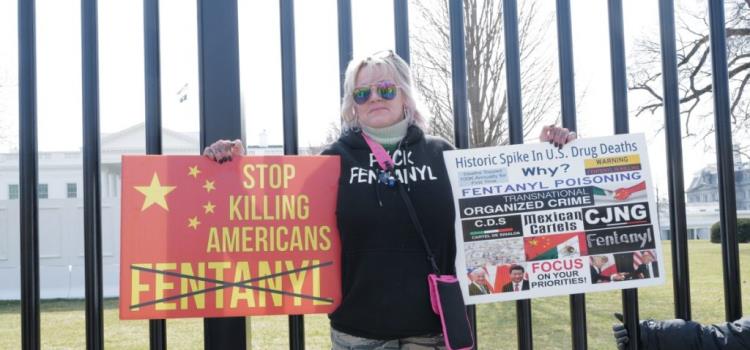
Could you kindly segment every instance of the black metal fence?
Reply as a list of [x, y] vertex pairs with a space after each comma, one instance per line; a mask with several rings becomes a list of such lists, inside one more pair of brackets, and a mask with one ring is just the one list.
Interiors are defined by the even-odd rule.
[[[18, 0], [20, 185], [22, 345], [24, 349], [40, 349], [39, 264], [39, 242], [37, 184], [36, 66], [35, 3], [31, 0]], [[237, 0], [198, 0], [201, 148], [217, 139], [244, 138], [240, 106]], [[86, 302], [86, 344], [89, 349], [103, 349], [103, 325], [99, 134], [97, 0], [82, 0], [83, 121]], [[717, 157], [720, 191], [720, 207], [726, 320], [734, 320], [742, 316], [733, 165], [723, 1], [708, 0], [709, 12]], [[675, 318], [691, 319], [690, 296], [675, 35], [674, 0], [659, 0], [663, 85], [668, 167]], [[161, 154], [161, 117], [159, 31], [159, 0], [144, 0], [144, 35], [147, 153]], [[284, 154], [298, 154], [294, 15], [294, 0], [280, 0], [283, 98]], [[455, 143], [458, 148], [469, 148], [466, 73], [462, 0], [449, 0], [451, 40]], [[523, 142], [517, 0], [503, 0], [510, 141], [515, 144]], [[627, 88], [623, 31], [622, 0], [608, 0], [608, 12], [615, 133], [628, 133]], [[556, 0], [560, 86], [563, 126], [576, 130], [575, 90], [573, 68], [570, 0]], [[205, 349], [245, 349], [247, 335], [244, 317], [204, 320]], [[338, 12], [340, 78], [352, 54], [352, 27], [351, 0], [337, 0]], [[570, 302], [573, 349], [587, 349], [585, 295], [571, 295]], [[394, 0], [396, 51], [409, 61], [408, 0]], [[532, 349], [531, 300], [517, 301], [518, 349]], [[637, 338], [638, 290], [626, 290], [622, 292], [623, 312], [632, 340]], [[289, 316], [290, 349], [304, 349], [304, 320], [302, 316]], [[149, 321], [151, 349], [166, 349], [166, 324], [164, 320]], [[471, 321], [476, 323], [476, 310], [470, 306]], [[631, 342], [630, 349], [638, 349], [638, 343]]]

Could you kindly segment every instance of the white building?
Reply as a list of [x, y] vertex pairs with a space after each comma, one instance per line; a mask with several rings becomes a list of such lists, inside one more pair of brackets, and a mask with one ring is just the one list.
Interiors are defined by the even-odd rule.
[[[716, 165], [712, 164], [705, 167], [696, 173], [685, 191], [686, 203], [686, 219], [688, 239], [710, 239], [710, 227], [720, 220], [719, 193], [718, 174]], [[737, 218], [750, 218], [750, 164], [742, 162], [741, 158], [735, 157], [735, 190]], [[662, 233], [662, 238], [667, 239], [671, 236], [669, 230], [669, 219], [668, 206], [660, 209], [660, 226]]]
[[[82, 155], [80, 151], [63, 152], [43, 152], [38, 155], [39, 167], [39, 242], [41, 298], [82, 298], [84, 294], [83, 200]], [[115, 133], [103, 135], [101, 139], [101, 169], [103, 292], [105, 297], [118, 296], [119, 262], [120, 190], [121, 158], [122, 154], [145, 154], [145, 127], [143, 123]], [[0, 299], [20, 299], [20, 272], [19, 173], [18, 153], [0, 153], [0, 282]], [[162, 154], [199, 154], [199, 139], [197, 133], [180, 133], [165, 129], [162, 133]], [[283, 155], [283, 147], [263, 145], [259, 146], [248, 146], [247, 153], [254, 155]]]

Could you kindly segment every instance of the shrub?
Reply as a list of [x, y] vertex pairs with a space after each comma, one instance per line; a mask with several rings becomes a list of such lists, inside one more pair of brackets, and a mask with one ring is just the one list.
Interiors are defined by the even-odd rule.
[[[746, 218], [737, 218], [737, 227], [738, 243], [750, 243], [750, 219]], [[711, 226], [710, 231], [710, 241], [713, 243], [721, 243], [720, 224], [721, 223], [717, 222]]]

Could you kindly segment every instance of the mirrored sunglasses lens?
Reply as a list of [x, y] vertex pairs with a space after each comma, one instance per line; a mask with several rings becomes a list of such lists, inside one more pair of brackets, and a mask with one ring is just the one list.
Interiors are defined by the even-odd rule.
[[383, 99], [387, 100], [391, 100], [395, 98], [397, 92], [397, 88], [395, 84], [391, 83], [383, 83], [385, 84], [380, 84], [378, 87], [378, 93]]
[[354, 90], [353, 95], [354, 102], [357, 104], [362, 104], [366, 103], [369, 99], [371, 91], [369, 87], [367, 88], [358, 88]]

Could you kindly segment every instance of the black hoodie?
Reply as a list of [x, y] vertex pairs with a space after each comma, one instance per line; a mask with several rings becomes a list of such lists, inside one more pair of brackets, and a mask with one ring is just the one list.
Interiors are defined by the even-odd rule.
[[[427, 281], [428, 274], [432, 272], [421, 240], [412, 223], [405, 205], [397, 190], [376, 181], [378, 166], [359, 130], [343, 135], [322, 153], [341, 156], [341, 168], [337, 206], [337, 221], [342, 243], [342, 304], [329, 316], [333, 329], [356, 336], [374, 339], [392, 339], [441, 333], [439, 318], [431, 310]], [[443, 158], [442, 151], [453, 149], [451, 144], [440, 138], [425, 135], [418, 127], [410, 126], [398, 149], [389, 153], [396, 164], [396, 178], [404, 182], [442, 274], [453, 274], [455, 257], [454, 212], [452, 194]]]

